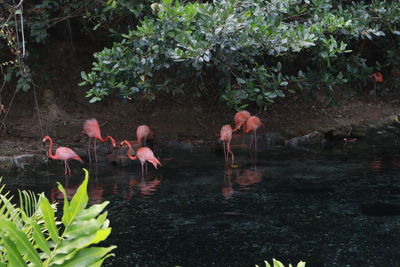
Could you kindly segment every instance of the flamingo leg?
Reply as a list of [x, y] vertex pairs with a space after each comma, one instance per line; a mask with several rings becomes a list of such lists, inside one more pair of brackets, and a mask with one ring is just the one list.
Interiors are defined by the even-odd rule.
[[66, 161], [64, 161], [64, 163], [65, 175], [69, 174], [67, 172], [67, 168]]
[[227, 146], [228, 150], [228, 151], [231, 155], [232, 161], [232, 166], [234, 163], [234, 155], [230, 148], [230, 141]]
[[254, 137], [255, 151], [257, 151], [257, 139], [256, 130], [254, 130]]
[[144, 176], [144, 165], [143, 167], [144, 163], [141, 162], [142, 172], [142, 179]]
[[97, 144], [96, 143], [97, 139], [95, 139], [94, 142], [94, 147], [95, 161], [97, 164], [97, 153], [96, 155]]
[[250, 149], [251, 149], [254, 142], [254, 134], [252, 134], [252, 137], [250, 143]]
[[89, 163], [91, 163], [91, 157], [90, 153], [91, 139], [93, 138], [89, 137], [88, 150]]
[[225, 161], [227, 161], [227, 155], [224, 141], [223, 143], [223, 147], [224, 153]]
[[146, 174], [147, 176], [148, 170], [148, 165], [146, 161], [145, 163]]
[[243, 125], [243, 131], [242, 140], [242, 144], [244, 144], [245, 140], [245, 128]]

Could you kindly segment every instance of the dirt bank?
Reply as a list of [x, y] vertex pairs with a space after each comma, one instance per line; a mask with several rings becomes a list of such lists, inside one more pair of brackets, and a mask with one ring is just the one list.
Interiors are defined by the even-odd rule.
[[[154, 141], [161, 143], [171, 140], [199, 143], [218, 140], [218, 136], [221, 125], [233, 122], [234, 111], [229, 109], [217, 101], [215, 96], [194, 99], [188, 96], [158, 96], [156, 101], [150, 102], [139, 99], [133, 103], [126, 103], [117, 97], [111, 97], [100, 103], [90, 104], [85, 96], [87, 88], [76, 86], [80, 81], [80, 71], [89, 69], [92, 59], [92, 52], [102, 49], [99, 47], [88, 50], [89, 45], [75, 46], [73, 50], [68, 43], [54, 42], [50, 48], [53, 52], [51, 57], [41, 55], [39, 64], [43, 67], [38, 70], [37, 91], [39, 102], [39, 116], [34, 104], [33, 91], [17, 94], [11, 108], [9, 100], [14, 90], [11, 83], [5, 90], [8, 94], [2, 100], [9, 112], [1, 133], [0, 156], [24, 154], [45, 154], [41, 140], [44, 135], [51, 135], [57, 145], [80, 147], [86, 147], [87, 139], [81, 132], [85, 120], [94, 117], [99, 121], [103, 135], [112, 135], [118, 140], [126, 139], [134, 141], [136, 127], [141, 124], [148, 124], [155, 134]], [[256, 109], [248, 110], [257, 115], [265, 122], [265, 126], [259, 132], [287, 131], [293, 135], [301, 135], [317, 130], [327, 130], [358, 123], [365, 120], [379, 122], [393, 114], [400, 114], [400, 105], [396, 103], [389, 103], [388, 99], [372, 98], [366, 94], [357, 98], [344, 94], [336, 97], [341, 100], [332, 107], [332, 101], [328, 103], [324, 97], [306, 98], [299, 93], [279, 101], [263, 113]], [[0, 118], [4, 119], [4, 112]]]

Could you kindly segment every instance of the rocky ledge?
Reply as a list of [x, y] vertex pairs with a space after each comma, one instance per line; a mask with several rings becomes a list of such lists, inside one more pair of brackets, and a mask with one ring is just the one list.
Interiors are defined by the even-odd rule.
[[[363, 121], [356, 125], [344, 126], [333, 129], [317, 130], [304, 135], [297, 135], [294, 131], [286, 130], [279, 132], [264, 133], [258, 135], [257, 141], [259, 152], [271, 146], [288, 146], [293, 148], [318, 147], [322, 147], [326, 144], [332, 142], [356, 142], [360, 140], [375, 144], [392, 142], [396, 143], [400, 136], [400, 115], [391, 115], [381, 122], [367, 121]], [[47, 156], [42, 154], [24, 154], [12, 156], [0, 156], [0, 170], [7, 171], [12, 169], [21, 170], [34, 169], [50, 163]], [[131, 162], [126, 159], [126, 149], [120, 148], [113, 151], [103, 147], [98, 151], [102, 154], [108, 154], [105, 158], [110, 164], [121, 165], [127, 165]], [[170, 147], [176, 149], [191, 150], [199, 146], [216, 145], [216, 141], [196, 140], [171, 141], [161, 146]], [[70, 147], [85, 158], [87, 153], [85, 148], [78, 147]], [[234, 137], [233, 142], [242, 143], [242, 135]], [[244, 143], [250, 142], [251, 135], [246, 135]]]

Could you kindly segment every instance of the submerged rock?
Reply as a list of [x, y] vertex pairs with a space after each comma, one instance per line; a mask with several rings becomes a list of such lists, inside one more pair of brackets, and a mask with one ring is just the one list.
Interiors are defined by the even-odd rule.
[[324, 134], [318, 131], [314, 131], [314, 132], [301, 136], [292, 138], [286, 141], [285, 140], [285, 145], [294, 146], [292, 147], [307, 145], [320, 145], [325, 143], [326, 141]]
[[0, 169], [2, 169], [3, 170], [12, 168], [14, 164], [13, 158], [8, 156], [1, 156], [0, 159]]
[[363, 125], [353, 125], [351, 126], [351, 130], [350, 137], [355, 138], [362, 138], [366, 136], [368, 136], [367, 135], [369, 128], [367, 125], [361, 124]]
[[43, 164], [47, 162], [48, 158], [44, 155], [38, 154], [21, 154], [23, 155], [10, 156], [6, 156], [0, 157], [0, 169], [4, 170], [8, 170], [13, 168], [24, 169], [34, 168], [35, 167]]
[[349, 137], [352, 131], [352, 127], [342, 127], [340, 128], [336, 128], [338, 129], [331, 130], [326, 133], [326, 137], [329, 139], [336, 140], [342, 140], [346, 137]]

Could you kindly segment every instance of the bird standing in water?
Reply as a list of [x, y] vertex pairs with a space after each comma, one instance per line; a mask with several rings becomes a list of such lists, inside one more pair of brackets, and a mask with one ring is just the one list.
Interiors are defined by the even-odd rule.
[[89, 162], [91, 162], [90, 149], [91, 143], [91, 139], [93, 138], [95, 139], [94, 144], [94, 148], [95, 160], [97, 163], [96, 146], [96, 140], [99, 140], [104, 143], [105, 142], [109, 139], [110, 141], [111, 139], [112, 147], [115, 148], [116, 146], [116, 142], [110, 135], [103, 139], [101, 136], [101, 133], [99, 125], [97, 120], [93, 118], [92, 119], [86, 120], [83, 127], [84, 133], [89, 137], [88, 152]]
[[140, 144], [138, 145], [142, 145], [142, 140], [144, 140], [144, 146], [146, 146], [146, 141], [147, 137], [148, 137], [153, 133], [147, 125], [139, 125], [136, 131], [137, 141]]
[[232, 166], [234, 163], [234, 156], [232, 150], [231, 152], [230, 144], [232, 137], [232, 129], [231, 125], [227, 124], [221, 127], [220, 134], [220, 140], [221, 140], [223, 144], [224, 152], [226, 162], [227, 164], [229, 160], [229, 156], [228, 153], [232, 154], [231, 155], [232, 161]]
[[[152, 163], [156, 170], [158, 165], [162, 166], [158, 159], [154, 156], [153, 152], [150, 148], [146, 147], [141, 147], [136, 151], [136, 155], [134, 156], [131, 155], [132, 150], [132, 146], [131, 145], [126, 139], [121, 142], [121, 146], [126, 145], [129, 147], [127, 155], [129, 159], [134, 160], [138, 159], [141, 163], [142, 167], [142, 178], [144, 175], [144, 165], [146, 161]], [[147, 171], [147, 164], [146, 166], [146, 173]]]
[[257, 140], [256, 131], [259, 127], [264, 125], [259, 118], [255, 116], [250, 116], [252, 117], [248, 118], [246, 122], [245, 133], [250, 133], [248, 132], [253, 131], [253, 135], [250, 144], [250, 148], [253, 142], [254, 144], [255, 150], [257, 150]]
[[52, 153], [53, 142], [50, 136], [45, 136], [43, 140], [43, 144], [44, 143], [49, 140], [50, 144], [48, 152], [48, 157], [55, 160], [62, 160], [64, 161], [65, 171], [65, 175], [71, 174], [71, 170], [68, 164], [69, 159], [70, 160], [77, 160], [83, 163], [82, 159], [71, 149], [66, 147], [61, 147], [57, 148], [55, 154]]

